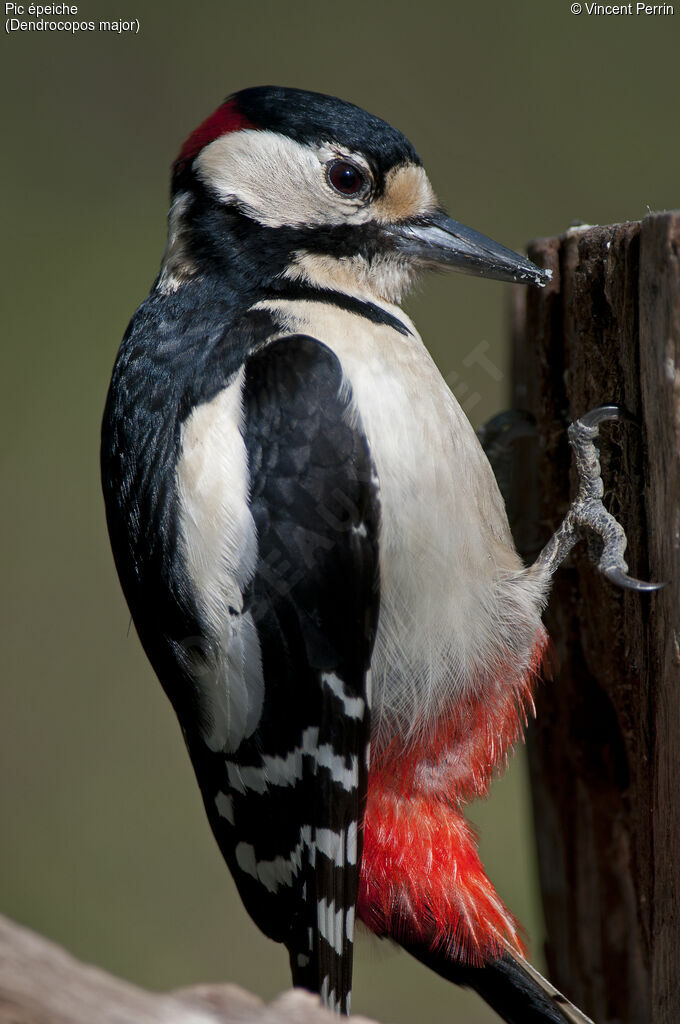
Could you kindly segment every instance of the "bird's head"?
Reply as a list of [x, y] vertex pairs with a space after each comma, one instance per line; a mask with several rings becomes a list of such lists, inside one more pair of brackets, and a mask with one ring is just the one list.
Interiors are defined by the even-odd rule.
[[188, 137], [174, 165], [169, 239], [161, 282], [172, 289], [188, 277], [221, 267], [249, 282], [296, 280], [321, 287], [367, 294], [397, 302], [420, 270], [427, 267], [446, 268], [506, 281], [545, 284], [550, 275], [525, 258], [449, 218], [439, 204], [414, 147], [398, 130], [354, 105], [329, 96], [291, 88], [256, 87], [232, 95]]

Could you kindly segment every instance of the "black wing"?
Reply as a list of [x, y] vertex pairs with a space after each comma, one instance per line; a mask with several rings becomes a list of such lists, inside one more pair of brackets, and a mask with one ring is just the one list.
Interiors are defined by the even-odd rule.
[[232, 871], [248, 911], [265, 933], [287, 945], [295, 984], [321, 993], [328, 1005], [347, 1013], [351, 987], [353, 927], [361, 857], [361, 826], [366, 793], [369, 722], [367, 678], [378, 611], [378, 493], [369, 448], [338, 360], [328, 348], [310, 337], [296, 336], [278, 340], [246, 360], [243, 433], [248, 455], [252, 512], [257, 530], [257, 567], [243, 604], [243, 615], [250, 615], [257, 631], [265, 690], [261, 717], [256, 729], [226, 760], [197, 741], [188, 743], [212, 828]]

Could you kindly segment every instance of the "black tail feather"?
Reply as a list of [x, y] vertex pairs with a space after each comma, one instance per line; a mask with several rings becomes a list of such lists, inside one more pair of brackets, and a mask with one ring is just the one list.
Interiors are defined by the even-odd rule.
[[473, 989], [509, 1024], [594, 1024], [589, 1018], [560, 993], [527, 962], [510, 951], [480, 967], [472, 967], [451, 959], [443, 952], [399, 940], [405, 950], [444, 978], [461, 986]]

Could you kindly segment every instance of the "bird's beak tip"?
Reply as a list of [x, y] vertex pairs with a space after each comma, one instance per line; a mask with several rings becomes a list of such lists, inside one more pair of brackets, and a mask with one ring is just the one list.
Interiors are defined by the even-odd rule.
[[423, 221], [402, 224], [392, 230], [398, 249], [418, 262], [435, 267], [446, 267], [465, 273], [514, 283], [529, 284], [544, 287], [551, 281], [552, 271], [539, 267], [527, 258], [503, 246], [484, 235], [455, 221], [439, 211]]
[[526, 283], [542, 288], [546, 287], [551, 282], [553, 275], [553, 270], [539, 267], [534, 264], [535, 270], [526, 276]]

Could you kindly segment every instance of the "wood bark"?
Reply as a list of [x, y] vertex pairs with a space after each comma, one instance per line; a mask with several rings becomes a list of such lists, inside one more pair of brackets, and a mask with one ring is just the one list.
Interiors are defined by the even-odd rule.
[[[259, 999], [234, 985], [197, 986], [170, 993], [150, 992], [76, 960], [60, 947], [0, 916], [0, 1024], [333, 1024], [338, 1018], [322, 1007], [319, 998], [297, 989], [285, 993], [268, 1006]], [[356, 1017], [356, 1024], [371, 1024], [367, 1019]]]
[[666, 588], [652, 596], [615, 589], [598, 574], [582, 542], [556, 575], [546, 620], [554, 648], [552, 679], [539, 689], [536, 722], [530, 737], [530, 764], [551, 980], [600, 1024], [677, 1024], [680, 1017], [680, 213], [650, 215], [641, 222], [572, 230], [560, 238], [537, 241], [529, 249], [530, 258], [554, 271], [550, 286], [525, 293], [515, 330], [513, 400], [515, 408], [531, 411], [537, 422], [537, 439], [531, 452], [526, 437], [516, 447], [509, 506], [519, 547], [531, 559], [558, 525], [576, 488], [565, 430], [568, 422], [598, 405], [618, 403], [634, 414], [637, 422], [602, 426], [600, 445], [606, 504], [627, 529], [629, 571], [638, 578], [669, 581]]

